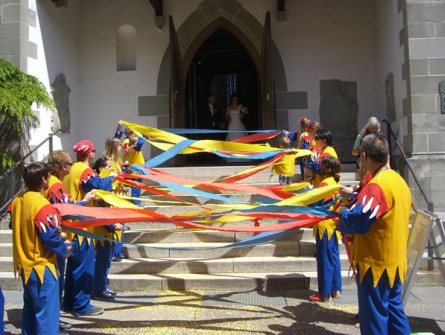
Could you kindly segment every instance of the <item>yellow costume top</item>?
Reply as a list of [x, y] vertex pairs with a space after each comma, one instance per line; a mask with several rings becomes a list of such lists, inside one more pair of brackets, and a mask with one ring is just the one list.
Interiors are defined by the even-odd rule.
[[374, 287], [375, 287], [386, 269], [390, 285], [392, 288], [397, 272], [403, 285], [407, 269], [407, 256], [406, 249], [409, 232], [409, 217], [411, 206], [411, 197], [409, 187], [400, 175], [393, 170], [382, 168], [360, 192], [355, 203], [350, 210], [343, 213], [340, 222], [340, 230], [346, 234], [354, 234], [351, 249], [351, 257], [354, 264], [359, 270], [361, 282], [369, 268], [372, 272]]
[[287, 154], [282, 157], [279, 161], [274, 164], [272, 168], [271, 173], [283, 176], [288, 176], [293, 177], [295, 173], [295, 154], [289, 151]]
[[57, 236], [57, 230], [60, 222], [60, 218], [55, 208], [50, 205], [49, 201], [42, 196], [39, 192], [28, 191], [13, 200], [11, 210], [13, 253], [13, 262], [15, 275], [19, 274], [23, 271], [25, 284], [26, 284], [33, 269], [43, 283], [45, 268], [48, 268], [55, 278], [58, 278], [56, 273], [57, 269], [56, 253], [63, 257], [70, 253], [67, 248], [63, 240]]
[[130, 149], [129, 154], [129, 164], [131, 165], [135, 164], [141, 166], [139, 165], [143, 165], [145, 163], [145, 159], [143, 155], [142, 151], [138, 151], [136, 150]]
[[[330, 146], [326, 147], [315, 154], [315, 159], [317, 164], [319, 164], [322, 159], [327, 156], [331, 156], [335, 158], [338, 158], [337, 154], [334, 148]], [[314, 177], [313, 178], [312, 183], [315, 188], [319, 187], [320, 183], [322, 182], [324, 177], [321, 175], [314, 173]]]
[[[327, 219], [329, 220], [324, 220], [313, 226], [313, 233], [315, 238], [318, 230], [318, 235], [320, 239], [322, 239], [325, 231], [327, 231], [327, 236], [328, 242], [334, 233], [334, 231], [337, 237], [337, 240], [340, 240], [341, 235], [339, 231], [336, 229], [336, 225], [333, 219]], [[338, 184], [333, 177], [325, 178], [319, 186], [320, 187]], [[324, 199], [325, 202], [334, 199], [338, 198], [338, 194], [334, 194]], [[336, 204], [332, 204], [328, 209], [333, 210]]]
[[[86, 193], [81, 186], [82, 184], [87, 183], [90, 178], [96, 175], [92, 169], [84, 162], [77, 161], [73, 164], [70, 171], [68, 175], [64, 177], [63, 184], [71, 197], [74, 201], [79, 202], [84, 198]], [[83, 236], [78, 236], [78, 240], [79, 246], [83, 240]], [[85, 228], [82, 230], [93, 232], [93, 228]], [[68, 238], [72, 241], [73, 233], [68, 234]], [[88, 206], [93, 207], [93, 201], [85, 205]], [[91, 239], [87, 238], [88, 245], [91, 241]]]

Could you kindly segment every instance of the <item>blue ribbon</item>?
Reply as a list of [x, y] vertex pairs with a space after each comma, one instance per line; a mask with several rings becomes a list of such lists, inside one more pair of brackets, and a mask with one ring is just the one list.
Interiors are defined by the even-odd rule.
[[195, 142], [197, 141], [195, 140], [190, 139], [186, 139], [176, 144], [166, 151], [156, 156], [148, 161], [144, 164], [141, 166], [145, 167], [154, 168], [158, 166], [168, 160], [172, 158], [178, 154], [183, 150]]

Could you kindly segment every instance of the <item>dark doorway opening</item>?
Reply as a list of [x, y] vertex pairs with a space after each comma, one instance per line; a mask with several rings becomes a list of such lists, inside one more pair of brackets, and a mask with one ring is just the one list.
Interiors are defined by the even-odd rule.
[[[224, 117], [230, 94], [236, 91], [240, 102], [248, 108], [249, 112], [243, 119], [246, 129], [251, 130], [261, 129], [259, 102], [259, 87], [258, 72], [250, 55], [241, 42], [224, 28], [219, 28], [211, 35], [207, 39], [196, 52], [188, 70], [185, 89], [186, 108], [185, 113], [185, 127], [190, 128], [203, 128], [200, 121], [204, 112], [208, 94], [213, 93], [216, 97], [215, 104], [219, 106]], [[195, 164], [208, 164], [219, 163], [219, 159], [211, 160], [205, 155], [193, 155], [188, 158], [188, 163]], [[204, 134], [194, 136], [195, 139], [214, 139], [225, 140], [226, 134], [209, 136]], [[227, 130], [227, 121], [225, 126]]]

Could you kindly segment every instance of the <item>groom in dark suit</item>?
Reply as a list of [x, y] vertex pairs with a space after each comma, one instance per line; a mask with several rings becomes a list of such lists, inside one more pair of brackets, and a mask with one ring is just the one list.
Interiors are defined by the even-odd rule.
[[[225, 128], [225, 125], [223, 117], [222, 112], [219, 106], [215, 104], [215, 95], [211, 92], [207, 97], [207, 103], [203, 106], [202, 113], [198, 121], [199, 128], [204, 129], [210, 129], [221, 130]], [[220, 134], [208, 134], [206, 139], [214, 139], [216, 140], [221, 138]]]

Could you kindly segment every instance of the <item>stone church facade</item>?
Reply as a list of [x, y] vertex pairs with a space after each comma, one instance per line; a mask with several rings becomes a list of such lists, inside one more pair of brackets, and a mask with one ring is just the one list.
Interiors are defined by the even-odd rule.
[[[54, 147], [70, 150], [76, 141], [86, 138], [91, 139], [101, 153], [106, 137], [113, 136], [117, 121], [121, 119], [160, 128], [171, 127], [170, 54], [171, 26], [175, 29], [179, 49], [182, 80], [186, 96], [192, 70], [202, 65], [196, 58], [205, 42], [221, 30], [233, 36], [246, 51], [260, 77], [262, 73], [265, 17], [270, 12], [270, 59], [274, 91], [273, 110], [276, 129], [298, 130], [298, 122], [302, 116], [319, 121], [334, 133], [340, 155], [347, 163], [353, 159], [349, 152], [356, 134], [370, 116], [387, 120], [404, 150], [421, 184], [437, 212], [445, 207], [443, 193], [445, 149], [445, 0], [292, 0], [167, 0], [0, 0], [0, 57], [7, 59], [24, 71], [37, 77], [53, 92], [58, 109], [54, 112], [35, 108], [41, 123], [31, 133], [31, 145], [38, 143], [55, 129], [64, 128], [67, 132], [58, 138]], [[426, 207], [412, 178], [401, 168], [408, 180], [417, 206]], [[250, 96], [257, 88], [246, 87], [245, 97], [260, 104], [261, 98], [254, 99]], [[147, 158], [155, 154], [147, 145], [144, 153]], [[252, 101], [249, 110], [259, 113], [259, 108]], [[39, 160], [48, 154], [45, 148], [39, 151]], [[400, 161], [401, 155], [395, 150], [395, 161]], [[382, 131], [386, 132], [386, 124], [382, 124]], [[257, 82], [245, 85], [258, 86]]]

